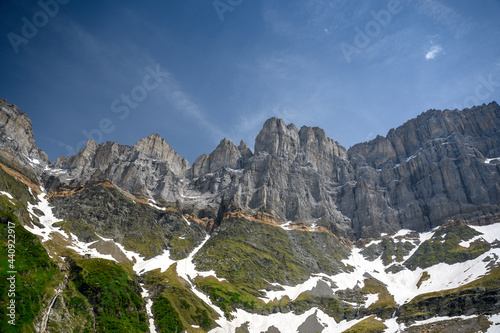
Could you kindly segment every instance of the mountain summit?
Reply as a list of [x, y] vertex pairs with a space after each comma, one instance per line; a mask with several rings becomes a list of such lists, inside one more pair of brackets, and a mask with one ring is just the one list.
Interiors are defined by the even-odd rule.
[[251, 152], [243, 141], [239, 146], [224, 138], [213, 152], [198, 157], [192, 166], [175, 152], [158, 134], [153, 134], [130, 147], [113, 143], [97, 144], [91, 141], [75, 156], [57, 159], [55, 167], [68, 170], [69, 177], [64, 173], [46, 180], [45, 187], [57, 191], [55, 184], [64, 184], [69, 187], [82, 185], [92, 181], [107, 181], [137, 197], [150, 197], [157, 200], [179, 201], [204, 211], [211, 210], [214, 217], [224, 204], [222, 200], [232, 202], [249, 214], [265, 209], [278, 223], [299, 222], [308, 225], [319, 223], [328, 230], [353, 240], [357, 238], [396, 232], [403, 228], [422, 231], [429, 230], [451, 219], [481, 219], [497, 213], [500, 179], [495, 165], [483, 161], [499, 156], [500, 107], [494, 103], [465, 110], [429, 111], [382, 136], [368, 142], [358, 144], [347, 150], [335, 141], [327, 137], [323, 129], [304, 126], [300, 129], [277, 118], [267, 119], [255, 141], [255, 154]]

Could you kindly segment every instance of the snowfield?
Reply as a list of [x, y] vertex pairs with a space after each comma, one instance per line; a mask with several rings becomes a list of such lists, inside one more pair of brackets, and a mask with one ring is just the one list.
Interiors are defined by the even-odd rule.
[[[261, 299], [265, 301], [278, 300], [286, 296], [293, 300], [305, 291], [310, 291], [318, 285], [319, 281], [326, 281], [332, 288], [333, 292], [356, 287], [363, 287], [367, 274], [386, 285], [387, 289], [394, 297], [396, 304], [401, 305], [407, 303], [420, 294], [455, 288], [477, 279], [488, 273], [492, 262], [498, 264], [500, 256], [500, 249], [495, 247], [473, 260], [452, 265], [441, 263], [425, 269], [418, 268], [413, 271], [406, 268], [398, 273], [387, 273], [381, 257], [371, 261], [361, 255], [362, 248], [354, 247], [348, 259], [343, 260], [344, 264], [353, 267], [352, 271], [334, 275], [320, 274], [313, 275], [305, 282], [295, 286], [280, 285], [284, 290], [276, 291], [269, 291]], [[213, 308], [221, 317], [216, 321], [220, 327], [212, 330], [212, 333], [234, 332], [236, 328], [246, 323], [250, 332], [265, 332], [271, 326], [278, 328], [282, 333], [295, 332], [307, 321], [307, 325], [320, 325], [326, 328], [322, 332], [341, 332], [353, 326], [365, 318], [338, 323], [319, 309], [313, 308], [300, 315], [292, 313], [279, 313], [266, 316], [249, 313], [239, 308], [234, 314], [234, 320], [228, 320], [221, 309], [214, 305], [209, 297], [196, 288], [192, 281], [197, 276], [214, 276], [221, 281], [225, 280], [217, 277], [215, 271], [202, 272], [197, 270], [193, 262], [193, 258], [209, 239], [209, 235], [195, 248], [187, 258], [180, 260], [171, 260], [169, 250], [147, 261], [139, 254], [125, 249], [123, 245], [98, 235], [102, 241], [112, 241], [133, 264], [133, 269], [139, 275], [158, 268], [163, 272], [176, 263], [178, 276], [187, 281], [192, 291], [201, 299]], [[101, 253], [91, 245], [97, 242], [86, 243], [81, 241], [73, 234], [65, 232], [53, 223], [61, 221], [54, 216], [48, 200], [42, 194], [37, 196], [39, 201], [36, 205], [28, 204], [28, 211], [39, 219], [40, 223], [32, 227], [24, 226], [27, 230], [41, 237], [43, 242], [50, 240], [55, 232], [69, 243], [69, 247], [79, 254], [116, 261], [111, 255]], [[459, 245], [468, 248], [474, 240], [482, 239], [490, 243], [500, 240], [500, 223], [491, 225], [470, 227], [482, 234], [466, 242], [462, 241]], [[151, 332], [156, 332], [151, 310], [152, 302], [146, 289], [142, 285], [142, 295], [147, 302], [146, 306]], [[418, 239], [414, 240], [416, 246], [403, 260], [407, 260], [423, 242], [432, 238], [436, 229], [419, 235]], [[395, 317], [384, 322], [387, 333], [398, 332], [405, 328], [405, 324], [398, 324]], [[364, 304], [353, 304], [353, 306], [369, 306], [379, 299], [379, 294], [369, 294]], [[441, 317], [415, 323], [414, 326], [454, 318]], [[406, 235], [412, 230], [402, 230], [392, 236], [393, 240]], [[431, 276], [417, 288], [417, 283], [425, 272]], [[491, 321], [500, 323], [500, 314], [489, 317]], [[158, 209], [163, 209], [157, 206], [155, 201], [150, 200], [149, 204]], [[381, 243], [381, 240], [374, 240], [365, 246]], [[0, 192], [11, 200], [12, 196], [6, 192]], [[43, 216], [37, 216], [35, 209], [42, 211]], [[493, 327], [487, 332], [498, 332], [497, 327]], [[281, 228], [288, 230], [289, 223], [285, 223]], [[192, 223], [184, 217], [186, 224]]]

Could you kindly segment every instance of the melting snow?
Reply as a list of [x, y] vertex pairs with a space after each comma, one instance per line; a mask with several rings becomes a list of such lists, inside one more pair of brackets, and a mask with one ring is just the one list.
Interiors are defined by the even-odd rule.
[[[354, 272], [345, 272], [331, 276], [324, 274], [313, 275], [304, 283], [294, 286], [282, 286], [284, 290], [267, 292], [263, 300], [268, 301], [288, 296], [291, 300], [295, 299], [304, 291], [312, 290], [320, 280], [335, 282], [336, 288], [332, 288], [333, 291], [363, 286], [367, 273], [385, 284], [388, 290], [394, 296], [396, 304], [404, 304], [418, 295], [430, 292], [454, 288], [477, 279], [487, 273], [489, 262], [484, 259], [493, 257], [500, 258], [500, 249], [492, 249], [475, 259], [467, 262], [450, 265], [442, 263], [425, 269], [417, 268], [414, 272], [407, 269], [396, 273], [385, 273], [386, 267], [380, 258], [370, 261], [363, 257], [360, 248], [354, 248], [349, 258], [342, 261], [354, 268]], [[164, 271], [177, 262], [177, 274], [188, 282], [193, 292], [201, 299], [208, 304], [221, 316], [216, 322], [222, 327], [210, 331], [214, 333], [231, 332], [246, 322], [250, 323], [249, 332], [263, 332], [273, 325], [283, 332], [295, 331], [308, 317], [316, 313], [318, 319], [326, 328], [323, 332], [338, 332], [348, 329], [365, 318], [337, 323], [320, 310], [313, 308], [301, 315], [291, 313], [279, 313], [266, 316], [251, 313], [238, 309], [233, 320], [229, 321], [223, 316], [223, 311], [212, 303], [209, 297], [194, 287], [191, 281], [197, 276], [216, 276], [215, 271], [201, 272], [197, 271], [192, 259], [209, 239], [208, 234], [201, 244], [193, 250], [187, 258], [179, 261], [171, 260], [169, 250], [156, 257], [146, 260], [137, 253], [126, 250], [121, 244], [114, 242], [120, 249], [134, 264], [133, 268], [138, 274], [158, 268]], [[25, 226], [29, 231], [42, 237], [44, 241], [50, 240], [52, 232], [57, 232], [71, 243], [69, 247], [81, 254], [88, 254], [93, 257], [115, 260], [112, 256], [99, 253], [95, 248], [89, 247], [96, 242], [86, 243], [79, 241], [77, 237], [52, 225], [60, 220], [54, 216], [48, 201], [42, 194], [38, 196], [39, 202], [35, 205], [28, 203], [28, 211], [35, 216], [34, 208], [41, 210], [45, 215], [38, 217], [43, 228], [34, 225], [32, 228]], [[490, 226], [470, 226], [482, 234], [467, 242], [462, 242], [461, 246], [468, 247], [474, 239], [482, 238], [490, 243], [500, 239], [500, 222]], [[404, 259], [408, 259], [417, 250], [418, 246], [433, 236], [436, 229], [429, 232], [420, 234], [416, 246]], [[389, 333], [404, 329], [404, 325], [399, 325], [394, 318], [385, 322]], [[147, 311], [150, 316], [152, 302], [147, 290], [143, 288], [142, 295], [147, 301]], [[369, 306], [378, 300], [379, 294], [368, 294], [365, 306]], [[430, 275], [430, 279], [422, 283], [419, 289], [416, 285], [424, 271]], [[453, 319], [442, 317], [415, 323], [419, 325], [435, 321]], [[391, 238], [404, 236], [413, 231], [401, 230]], [[491, 316], [491, 321], [500, 322], [500, 315]], [[290, 221], [281, 226], [284, 230], [289, 230]], [[151, 332], [155, 332], [154, 323], [150, 317]], [[8, 192], [0, 192], [1, 194], [13, 199]], [[378, 239], [369, 243], [368, 245], [379, 243]], [[98, 236], [107, 242], [112, 240]], [[186, 223], [191, 224], [184, 216]]]
[[190, 225], [190, 223], [184, 216], [183, 214], [182, 216], [185, 222], [189, 225]]
[[485, 163], [484, 161], [485, 164], [489, 164], [493, 161], [500, 161], [500, 157], [496, 157], [498, 158], [493, 158], [485, 159]]
[[[354, 272], [345, 272], [330, 276], [322, 273], [312, 276], [304, 283], [294, 286], [281, 286], [285, 290], [277, 291], [268, 291], [262, 299], [266, 301], [277, 299], [287, 296], [292, 300], [297, 298], [301, 293], [315, 287], [320, 279], [329, 280], [335, 283], [337, 287], [331, 290], [353, 289], [356, 285], [363, 288], [367, 273], [387, 286], [389, 293], [393, 295], [397, 304], [404, 304], [418, 295], [431, 292], [455, 288], [477, 279], [484, 275], [488, 272], [488, 262], [484, 260], [494, 254], [500, 258], [500, 249], [492, 249], [475, 259], [462, 263], [458, 263], [451, 265], [443, 263], [424, 269], [418, 268], [413, 271], [406, 269], [396, 273], [385, 273], [386, 267], [380, 258], [370, 261], [361, 254], [362, 249], [354, 247], [349, 258], [344, 260], [344, 264], [354, 267]], [[490, 242], [500, 237], [500, 224], [490, 226], [476, 227], [489, 232], [490, 237], [486, 240]], [[420, 234], [417, 246], [403, 259], [407, 260], [417, 250], [419, 245], [433, 237], [435, 230]], [[421, 284], [420, 289], [416, 286], [424, 271], [428, 273], [431, 278]], [[409, 233], [409, 230], [402, 230], [392, 237], [402, 236]], [[373, 296], [369, 296], [368, 305], [377, 300]]]
[[216, 274], [213, 270], [205, 272], [201, 272], [196, 270], [195, 266], [192, 260], [197, 253], [205, 244], [211, 236], [207, 235], [203, 242], [196, 248], [194, 249], [188, 257], [177, 262], [177, 274], [187, 280], [193, 279], [197, 276], [207, 277], [212, 276], [216, 277], [220, 281], [226, 281], [222, 278], [218, 278]]
[[[54, 216], [50, 205], [47, 199], [44, 198], [44, 193], [37, 196], [39, 201], [38, 204], [34, 205], [28, 202], [28, 212], [35, 216], [37, 216], [34, 212], [34, 208], [36, 208], [43, 212], [44, 216], [38, 216], [39, 222], [44, 226], [42, 227], [33, 224], [33, 229], [25, 225], [25, 228], [32, 233], [42, 237], [42, 241], [45, 242], [51, 239], [51, 233], [58, 233], [71, 244], [68, 248], [75, 250], [78, 254], [85, 255], [89, 255], [94, 258], [101, 258], [110, 260], [114, 260], [113, 256], [99, 253], [95, 248], [90, 248], [90, 245], [96, 242], [89, 243], [81, 242], [76, 235], [66, 232], [58, 227], [53, 226], [54, 223], [62, 221]], [[41, 191], [44, 191], [43, 187]]]
[[484, 333], [498, 333], [500, 330], [500, 326], [497, 325], [500, 325], [500, 314], [497, 314], [489, 316], [489, 321], [493, 323], [491, 327]]
[[496, 240], [500, 240], [500, 223], [496, 223], [496, 224], [487, 225], [483, 226], [476, 226], [470, 225], [470, 227], [479, 232], [482, 233], [481, 238], [482, 238], [488, 242], [491, 243], [495, 242]]
[[161, 207], [158, 206], [156, 201], [151, 199], [148, 199], [148, 204], [153, 207], [159, 210], [165, 211], [166, 209], [167, 208]]
[[288, 227], [291, 225], [292, 221], [289, 221], [281, 225], [281, 229], [282, 228], [285, 230], [292, 230], [292, 229]]
[[[275, 299], [280, 299], [283, 297], [288, 296], [292, 301], [296, 299], [301, 293], [305, 291], [312, 290], [317, 284], [319, 280], [322, 280], [322, 276], [317, 275], [310, 278], [303, 283], [295, 286], [287, 286], [281, 285], [277, 283], [272, 283], [272, 285], [281, 287], [285, 290], [273, 291], [266, 291], [266, 297], [259, 297], [266, 302], [271, 301]], [[265, 291], [264, 289], [260, 291]]]
[[417, 326], [429, 324], [437, 322], [450, 320], [457, 319], [461, 319], [465, 320], [468, 319], [475, 318], [478, 316], [476, 315], [473, 315], [469, 316], [461, 316], [445, 317], [441, 317], [437, 316], [429, 319], [418, 321], [410, 325], [409, 326], [409, 327], [413, 326]]
[[379, 298], [379, 294], [367, 294], [366, 296], [368, 297], [367, 301], [365, 303], [365, 307], [367, 308], [372, 304], [376, 303], [377, 302]]
[[141, 290], [141, 295], [143, 299], [147, 300], [146, 305], [146, 311], [149, 318], [149, 323], [148, 325], [150, 329], [150, 333], [157, 333], [154, 321], [152, 310], [153, 301], [149, 298], [149, 292], [144, 288], [144, 284], [141, 284], [142, 292]]
[[12, 195], [9, 193], [4, 191], [0, 191], [0, 194], [7, 196], [10, 200], [13, 200], [14, 199]]
[[397, 318], [393, 318], [386, 320], [383, 324], [387, 326], [387, 329], [383, 332], [386, 333], [398, 333], [403, 332], [406, 327], [406, 325], [402, 323], [400, 325], [397, 321]]
[[258, 333], [267, 331], [270, 326], [273, 326], [282, 332], [296, 332], [308, 317], [315, 314], [318, 320], [325, 328], [322, 332], [343, 332], [366, 318], [364, 318], [348, 321], [344, 320], [339, 323], [317, 308], [313, 308], [300, 315], [296, 315], [292, 312], [286, 313], [277, 313], [266, 316], [257, 314], [252, 314], [240, 309], [236, 310], [235, 317], [232, 321], [224, 320], [216, 321], [221, 326], [210, 331], [210, 333], [221, 333], [234, 332], [235, 329], [246, 323], [250, 323], [248, 328], [250, 333]]

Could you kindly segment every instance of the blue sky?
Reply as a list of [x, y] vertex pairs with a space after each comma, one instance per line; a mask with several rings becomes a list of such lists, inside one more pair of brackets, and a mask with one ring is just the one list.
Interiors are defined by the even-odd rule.
[[180, 154], [192, 163], [199, 154], [211, 152], [224, 136], [238, 144], [242, 138], [253, 148], [254, 140], [266, 119], [274, 115], [294, 124], [322, 127], [330, 137], [347, 147], [380, 135], [429, 109], [461, 108], [500, 99], [500, 0], [457, 1], [447, 0], [332, 1], [270, 0], [86, 1], [71, 0], [11, 1], [0, 2], [2, 12], [0, 54], [0, 97], [17, 106], [31, 118], [37, 144], [54, 162], [58, 155], [73, 155], [89, 137], [99, 142], [112, 141], [130, 145], [153, 132], [159, 133]]

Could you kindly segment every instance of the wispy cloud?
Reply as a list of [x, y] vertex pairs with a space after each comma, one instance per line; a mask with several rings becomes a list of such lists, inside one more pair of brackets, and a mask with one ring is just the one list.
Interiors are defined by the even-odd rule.
[[439, 53], [443, 51], [443, 48], [439, 45], [434, 45], [430, 47], [430, 49], [426, 52], [425, 57], [426, 60], [431, 60], [435, 58]]
[[430, 17], [435, 21], [446, 26], [448, 30], [454, 33], [455, 37], [458, 38], [462, 37], [469, 29], [470, 23], [464, 18], [460, 15], [454, 10], [448, 6], [444, 5], [439, 1], [435, 0], [419, 0], [417, 3], [417, 9], [421, 12]]
[[169, 72], [168, 78], [163, 81], [159, 89], [162, 97], [172, 105], [177, 112], [180, 112], [194, 120], [196, 124], [205, 129], [215, 142], [227, 136], [227, 134], [221, 131], [217, 126], [207, 119], [201, 107], [196, 103], [192, 99], [182, 88]]

